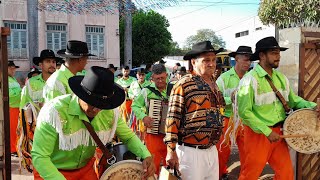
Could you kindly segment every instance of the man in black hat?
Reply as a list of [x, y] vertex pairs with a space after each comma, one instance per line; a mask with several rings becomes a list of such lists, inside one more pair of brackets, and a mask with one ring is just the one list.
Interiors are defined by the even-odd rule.
[[178, 80], [182, 78], [183, 76], [187, 74], [187, 71], [185, 66], [178, 66], [176, 71], [177, 77]]
[[54, 73], [47, 81], [43, 91], [43, 95], [45, 102], [47, 102], [55, 97], [66, 94], [71, 94], [72, 92], [68, 84], [68, 78], [72, 77], [78, 73], [81, 73], [84, 69], [86, 65], [89, 56], [96, 56], [89, 53], [87, 43], [85, 42], [74, 40], [70, 40], [67, 44], [67, 49], [58, 50], [57, 54], [62, 57], [66, 58], [66, 60], [59, 70]]
[[[117, 66], [116, 68], [113, 64], [109, 64], [107, 70], [108, 68], [111, 72], [115, 73], [117, 70]], [[116, 76], [114, 81], [116, 82], [118, 79]]]
[[275, 179], [294, 179], [294, 174], [287, 144], [284, 139], [280, 138], [282, 126], [287, 114], [291, 113], [291, 108], [297, 109], [304, 108], [314, 108], [317, 104], [305, 100], [295, 94], [290, 87], [289, 81], [286, 76], [275, 69], [279, 66], [280, 60], [280, 52], [288, 49], [280, 46], [274, 37], [267, 37], [260, 40], [256, 43], [256, 52], [251, 56], [251, 60], [259, 60], [259, 64], [242, 78], [239, 85], [237, 95], [237, 106], [240, 117], [244, 125], [244, 145], [245, 159], [239, 179], [239, 180], [258, 179], [267, 161], [275, 172]]
[[[49, 77], [56, 71], [56, 64], [62, 60], [62, 58], [56, 57], [54, 52], [52, 50], [46, 49], [41, 51], [40, 56], [41, 57], [34, 57], [32, 62], [42, 70], [41, 74], [38, 75], [34, 77], [32, 77], [27, 81], [23, 90], [21, 99], [20, 108], [22, 108], [29, 103], [33, 102], [38, 105], [44, 103], [44, 100], [42, 96], [44, 86]], [[41, 107], [39, 105], [38, 109]]]
[[70, 94], [54, 98], [53, 100], [45, 104], [39, 113], [37, 125], [34, 137], [32, 152], [32, 158], [35, 169], [34, 171], [35, 179], [39, 179], [40, 175], [44, 179], [97, 179], [93, 166], [95, 160], [94, 155], [96, 147], [95, 141], [91, 136], [85, 124], [93, 128], [93, 130], [104, 144], [110, 143], [115, 134], [120, 138], [123, 143], [127, 145], [128, 149], [143, 160], [144, 178], [154, 175], [155, 169], [150, 152], [147, 149], [119, 116], [118, 107], [125, 99], [125, 92], [118, 84], [114, 83], [114, 76], [112, 72], [103, 67], [93, 66], [87, 72], [85, 76], [75, 76], [70, 78], [68, 83], [74, 94]]
[[218, 153], [215, 144], [219, 141], [222, 129], [222, 115], [224, 104], [223, 97], [216, 84], [213, 75], [215, 71], [216, 63], [216, 54], [223, 49], [215, 50], [209, 41], [203, 41], [193, 45], [192, 49], [184, 56], [184, 60], [190, 60], [193, 67], [193, 74], [186, 75], [176, 83], [171, 92], [168, 113], [166, 121], [166, 137], [164, 138], [168, 151], [166, 159], [171, 168], [179, 169], [184, 180], [205, 179], [219, 179]]
[[20, 85], [14, 76], [15, 76], [16, 70], [20, 66], [16, 66], [14, 62], [12, 61], [8, 61], [8, 76], [9, 96], [9, 102], [10, 122], [10, 145], [11, 153], [16, 156], [16, 153], [17, 135], [16, 131], [18, 123], [19, 113], [19, 107], [21, 95], [21, 89]]
[[59, 70], [61, 68], [62, 64], [64, 64], [66, 62], [62, 59], [56, 63], [56, 70]]
[[[33, 63], [41, 68], [42, 72], [39, 71], [39, 74], [33, 77], [31, 77], [27, 80], [25, 85], [22, 90], [20, 106], [21, 119], [20, 117], [19, 121], [18, 134], [19, 138], [18, 142], [22, 142], [18, 146], [18, 154], [22, 159], [21, 163], [28, 171], [32, 171], [31, 159], [30, 155], [32, 146], [33, 137], [33, 133], [35, 129], [36, 122], [36, 118], [44, 102], [43, 93], [43, 89], [47, 80], [56, 70], [56, 63], [61, 61], [63, 58], [56, 57], [54, 51], [47, 49], [41, 51], [40, 57], [33, 57]], [[34, 115], [31, 117], [30, 115]], [[27, 136], [24, 135], [27, 134]]]
[[[251, 47], [245, 46], [239, 46], [237, 50], [234, 52], [229, 53], [229, 56], [235, 58], [236, 62], [235, 66], [228, 71], [222, 74], [217, 80], [217, 84], [220, 90], [223, 94], [226, 104], [224, 116], [224, 123], [223, 136], [221, 136], [220, 142], [217, 144], [219, 157], [219, 170], [220, 178], [227, 179], [228, 175], [227, 168], [227, 164], [230, 154], [230, 144], [229, 140], [231, 140], [231, 144], [236, 144], [238, 145], [240, 160], [241, 165], [243, 165], [245, 157], [244, 158], [243, 141], [243, 132], [241, 123], [240, 119], [237, 119], [237, 112], [233, 112], [232, 101], [231, 102], [232, 97], [239, 84], [240, 80], [249, 69], [251, 64], [250, 57], [252, 53]], [[231, 119], [232, 123], [228, 123]], [[232, 119], [229, 118], [232, 116]], [[236, 113], [236, 115], [233, 114]]]

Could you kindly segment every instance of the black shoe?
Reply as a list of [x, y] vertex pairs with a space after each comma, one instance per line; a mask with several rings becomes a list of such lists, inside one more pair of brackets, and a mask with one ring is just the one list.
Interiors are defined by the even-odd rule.
[[221, 180], [228, 180], [229, 178], [229, 174], [227, 172], [225, 175], [224, 173], [221, 177]]

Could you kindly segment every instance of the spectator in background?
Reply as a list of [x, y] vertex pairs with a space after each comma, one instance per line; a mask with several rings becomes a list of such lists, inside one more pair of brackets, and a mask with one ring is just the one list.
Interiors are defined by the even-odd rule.
[[146, 64], [146, 69], [145, 67], [146, 71], [146, 73], [145, 71], [146, 75], [145, 79], [148, 81], [152, 80], [151, 79], [152, 72], [151, 71], [152, 65], [153, 64], [150, 63]]
[[29, 79], [40, 74], [42, 72], [40, 70], [35, 67], [33, 67], [27, 75], [28, 79]]
[[[109, 69], [114, 75], [117, 70], [117, 68], [116, 66], [115, 68], [113, 64], [109, 64], [107, 69]], [[118, 79], [116, 76], [115, 77], [114, 81], [116, 82]]]
[[17, 145], [17, 135], [16, 131], [18, 123], [19, 113], [19, 109], [21, 94], [21, 89], [20, 85], [14, 76], [15, 76], [16, 70], [20, 66], [16, 66], [13, 61], [8, 61], [8, 77], [9, 97], [9, 103], [10, 123], [10, 146], [11, 154], [15, 156], [17, 156], [16, 143]]
[[65, 62], [61, 57], [61, 60], [57, 61], [56, 66], [56, 70], [58, 70], [62, 67], [60, 66], [65, 63]]
[[124, 122], [128, 122], [129, 119], [131, 114], [131, 109], [132, 99], [128, 96], [128, 92], [131, 84], [137, 80], [133, 77], [129, 76], [130, 72], [130, 70], [129, 66], [125, 66], [122, 70], [123, 76], [119, 79], [118, 79], [116, 83], [123, 87], [126, 93], [126, 100], [120, 107], [123, 118], [126, 121]]
[[219, 79], [218, 78], [221, 74], [223, 69], [223, 65], [220, 63], [219, 62], [216, 66], [216, 71], [215, 69], [214, 75], [215, 79]]
[[172, 79], [171, 77], [170, 83], [171, 82], [174, 84], [185, 75], [187, 74], [186, 67], [182, 66], [179, 66], [176, 71], [175, 75]]

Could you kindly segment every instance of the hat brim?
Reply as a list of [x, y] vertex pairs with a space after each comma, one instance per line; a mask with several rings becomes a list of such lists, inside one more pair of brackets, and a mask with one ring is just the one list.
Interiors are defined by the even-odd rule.
[[212, 51], [210, 50], [201, 51], [193, 50], [192, 50], [188, 52], [187, 53], [183, 58], [185, 60], [190, 60], [194, 58], [203, 53], [212, 52], [214, 52], [216, 54], [223, 51], [225, 49], [221, 48], [217, 50]]
[[280, 51], [285, 51], [289, 48], [281, 47], [266, 47], [264, 48], [260, 48], [253, 53], [250, 58], [250, 61], [253, 61], [260, 60], [259, 53], [265, 50], [272, 49], [280, 49]]
[[239, 54], [246, 54], [253, 55], [253, 53], [247, 52], [232, 52], [227, 55], [230, 57], [234, 57], [234, 59], [236, 55]]
[[[62, 49], [62, 50], [57, 51], [57, 54], [62, 57], [73, 58], [80, 58], [85, 56], [83, 56], [76, 55], [70, 54], [66, 54], [66, 49]], [[97, 55], [89, 54], [91, 53], [84, 55], [86, 56], [95, 56]]]
[[84, 77], [85, 76], [72, 76], [68, 81], [69, 85], [71, 89], [74, 93], [76, 95], [82, 100], [87, 103], [97, 108], [102, 109], [113, 109], [120, 106], [124, 101], [125, 99], [125, 92], [121, 86], [115, 83], [113, 84], [114, 93], [111, 97], [104, 99], [91, 96], [84, 91], [80, 84]]
[[57, 63], [61, 61], [63, 61], [63, 59], [59, 57], [48, 57], [44, 58], [38, 57], [34, 57], [33, 59], [33, 63], [37, 66], [39, 66], [39, 63], [43, 61], [43, 59], [49, 58], [52, 59], [52, 58], [56, 60], [56, 64]]
[[[14, 65], [15, 68], [20, 68], [20, 66], [18, 66]], [[13, 66], [11, 65], [12, 66], [7, 66], [9, 67]]]

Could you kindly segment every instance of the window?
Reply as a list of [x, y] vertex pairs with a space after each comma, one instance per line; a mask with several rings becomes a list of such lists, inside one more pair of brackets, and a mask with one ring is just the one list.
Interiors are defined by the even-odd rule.
[[243, 31], [235, 34], [235, 36], [236, 38], [244, 36], [249, 35], [249, 31], [247, 30], [245, 31]]
[[98, 26], [86, 26], [86, 41], [88, 45], [89, 52], [97, 56], [95, 58], [93, 55], [93, 58], [105, 59], [104, 52], [104, 27]]
[[66, 49], [67, 40], [66, 36], [67, 37], [66, 25], [64, 24], [47, 24], [47, 33], [46, 31], [47, 37], [47, 49], [50, 49], [56, 52], [61, 49]]
[[254, 29], [257, 30], [255, 31], [262, 30], [262, 27], [258, 27]]
[[9, 27], [11, 31], [10, 37], [9, 35], [7, 39], [8, 53], [8, 57], [11, 58], [27, 58], [27, 24], [22, 22], [4, 22], [5, 27]]

